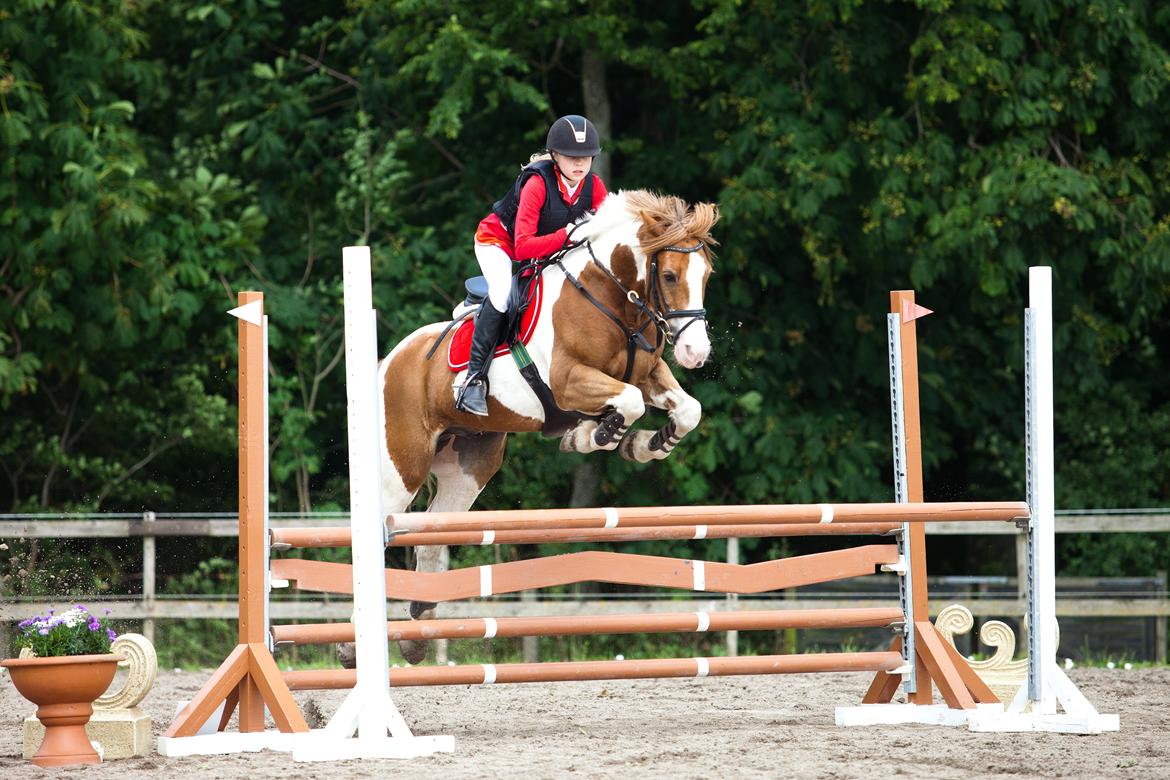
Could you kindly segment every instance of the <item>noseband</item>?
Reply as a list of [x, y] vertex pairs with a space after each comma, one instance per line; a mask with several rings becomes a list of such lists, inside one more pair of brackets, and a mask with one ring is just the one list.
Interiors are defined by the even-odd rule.
[[[701, 241], [690, 247], [669, 246], [655, 252], [651, 258], [649, 272], [647, 300], [643, 300], [635, 290], [626, 288], [622, 283], [594, 254], [591, 242], [587, 240], [583, 243], [592, 261], [622, 292], [625, 298], [636, 307], [644, 318], [636, 327], [631, 328], [619, 317], [588, 291], [581, 282], [569, 273], [560, 260], [567, 252], [581, 244], [567, 240], [562, 250], [549, 258], [548, 263], [557, 265], [570, 283], [591, 303], [619, 327], [627, 339], [627, 362], [622, 381], [627, 383], [632, 373], [636, 349], [654, 353], [664, 340], [671, 345], [689, 327], [697, 321], [706, 321], [706, 308], [692, 309], [669, 309], [658, 276], [658, 257], [663, 252], [695, 253], [701, 251], [706, 245]], [[676, 331], [672, 332], [669, 321], [678, 318], [691, 318]], [[645, 329], [652, 324], [656, 327], [655, 343], [651, 344], [644, 334]]]

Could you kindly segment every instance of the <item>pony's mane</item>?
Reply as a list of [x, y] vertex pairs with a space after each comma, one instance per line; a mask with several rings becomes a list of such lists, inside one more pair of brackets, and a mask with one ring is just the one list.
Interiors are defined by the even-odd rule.
[[609, 195], [585, 229], [586, 236], [595, 236], [624, 224], [631, 224], [635, 231], [644, 224], [650, 228], [651, 235], [644, 239], [641, 247], [648, 254], [695, 239], [702, 241], [710, 248], [718, 243], [711, 235], [711, 230], [719, 218], [718, 209], [711, 203], [699, 203], [692, 207], [679, 197], [660, 194], [645, 190], [623, 190]]

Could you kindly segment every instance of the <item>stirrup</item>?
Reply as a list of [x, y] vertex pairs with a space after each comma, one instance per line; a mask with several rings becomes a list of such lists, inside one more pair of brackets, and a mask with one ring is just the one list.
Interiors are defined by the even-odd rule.
[[487, 396], [488, 392], [487, 382], [485, 378], [477, 376], [466, 380], [461, 387], [455, 402], [455, 408], [459, 411], [480, 416], [488, 416]]

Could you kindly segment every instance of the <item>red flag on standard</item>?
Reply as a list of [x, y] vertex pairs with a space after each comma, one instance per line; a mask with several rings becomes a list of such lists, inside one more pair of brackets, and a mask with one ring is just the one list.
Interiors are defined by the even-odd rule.
[[907, 300], [903, 300], [902, 304], [901, 319], [903, 324], [907, 323], [934, 313], [932, 310]]

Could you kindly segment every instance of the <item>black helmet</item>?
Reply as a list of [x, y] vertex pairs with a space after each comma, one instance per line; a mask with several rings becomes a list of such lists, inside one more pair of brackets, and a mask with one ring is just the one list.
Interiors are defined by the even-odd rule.
[[596, 157], [601, 151], [598, 132], [592, 122], [580, 115], [565, 115], [556, 120], [549, 129], [546, 140], [546, 147], [548, 151], [574, 157]]

